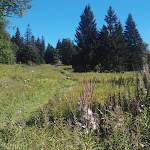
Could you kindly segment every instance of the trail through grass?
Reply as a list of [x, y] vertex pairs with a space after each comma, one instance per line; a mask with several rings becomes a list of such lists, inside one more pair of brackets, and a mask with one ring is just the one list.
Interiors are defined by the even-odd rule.
[[[10, 119], [16, 120], [17, 116], [13, 115], [19, 108], [23, 111], [23, 115], [25, 119], [29, 119], [31, 114], [38, 109], [40, 105], [44, 105], [48, 103], [50, 99], [51, 99], [56, 95], [58, 94], [61, 89], [66, 90], [70, 87], [74, 86], [77, 82], [72, 79], [73, 78], [67, 79], [67, 75], [71, 74], [67, 71], [60, 69], [54, 67], [49, 65], [28, 67], [28, 66], [23, 65], [16, 65], [12, 66], [2, 65], [0, 67], [1, 72], [0, 73], [0, 102], [1, 106], [0, 108], [0, 112], [7, 114], [12, 114], [12, 118]], [[1, 118], [0, 128], [1, 127], [2, 127], [6, 124], [3, 124], [5, 118]]]
[[[15, 65], [0, 65], [0, 149], [6, 149], [11, 150], [15, 149], [22, 150], [31, 149], [35, 150], [40, 149], [76, 150], [77, 149], [81, 150], [94, 149], [116, 149], [120, 150], [125, 149], [140, 149], [144, 144], [145, 150], [150, 149], [149, 139], [150, 131], [149, 109], [150, 107], [149, 95], [150, 84], [149, 80], [144, 73], [124, 72], [126, 73], [96, 73], [92, 72], [88, 73], [74, 73], [70, 66], [59, 66], [45, 65], [37, 66]], [[85, 129], [79, 127], [79, 117], [82, 112], [79, 112], [79, 103], [81, 100], [81, 94], [83, 93], [83, 89], [81, 81], [84, 79], [88, 83], [87, 88], [95, 82], [95, 77], [97, 78], [93, 96], [93, 115], [96, 116], [97, 122], [99, 129], [95, 133], [90, 128], [88, 136]], [[86, 96], [92, 96], [87, 94]]]

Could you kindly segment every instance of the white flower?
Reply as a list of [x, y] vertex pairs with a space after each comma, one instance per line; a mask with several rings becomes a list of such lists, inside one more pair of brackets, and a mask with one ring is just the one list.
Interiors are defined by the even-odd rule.
[[143, 149], [145, 145], [144, 144], [140, 144]]
[[92, 113], [91, 109], [88, 109], [88, 115], [92, 115]]

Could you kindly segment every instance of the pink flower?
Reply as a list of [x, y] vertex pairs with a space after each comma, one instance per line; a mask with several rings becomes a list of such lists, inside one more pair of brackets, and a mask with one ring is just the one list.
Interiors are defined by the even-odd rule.
[[25, 127], [26, 125], [25, 121], [24, 123], [23, 121], [20, 125], [20, 126]]
[[22, 112], [21, 109], [19, 109], [15, 112], [18, 114]]

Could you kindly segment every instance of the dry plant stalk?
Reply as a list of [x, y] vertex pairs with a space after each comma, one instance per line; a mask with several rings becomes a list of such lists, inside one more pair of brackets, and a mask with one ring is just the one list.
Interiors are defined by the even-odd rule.
[[94, 113], [93, 112], [93, 94], [95, 87], [97, 79], [96, 77], [94, 81], [93, 84], [91, 79], [89, 82], [85, 80], [82, 80], [82, 83], [83, 89], [82, 93], [80, 97], [80, 101], [78, 102], [79, 106], [78, 105], [78, 110], [80, 113], [79, 122], [78, 124], [83, 128], [86, 130], [86, 134], [88, 134], [88, 131], [92, 129], [98, 131], [98, 125], [97, 120], [98, 120]]

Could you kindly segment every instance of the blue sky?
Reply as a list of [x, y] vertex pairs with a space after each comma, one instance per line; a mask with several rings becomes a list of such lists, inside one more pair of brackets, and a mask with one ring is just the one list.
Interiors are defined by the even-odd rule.
[[[118, 18], [121, 22], [124, 28], [124, 25], [129, 13], [131, 13], [136, 24], [137, 24], [137, 28], [142, 37], [144, 42], [150, 44], [150, 0], [32, 0], [32, 7], [26, 15], [22, 18], [9, 18], [12, 23], [12, 27], [18, 26], [20, 30], [22, 37], [26, 30], [28, 24], [30, 24], [30, 27], [35, 38], [44, 36], [47, 45], [49, 42], [52, 46], [56, 47], [56, 42], [57, 44], [58, 39], [67, 38], [74, 40], [76, 29], [79, 25], [80, 17], [86, 5], [90, 4], [96, 20], [97, 26], [99, 30], [101, 29], [103, 24], [105, 24], [104, 18], [110, 5], [116, 12]], [[6, 29], [11, 35], [15, 34], [16, 30], [10, 29]]]

